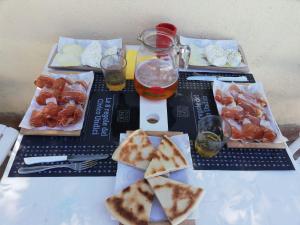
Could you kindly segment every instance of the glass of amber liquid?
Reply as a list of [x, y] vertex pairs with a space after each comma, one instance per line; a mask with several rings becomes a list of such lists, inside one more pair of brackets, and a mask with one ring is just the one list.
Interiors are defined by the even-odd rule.
[[223, 121], [221, 117], [213, 115], [208, 115], [210, 116], [206, 116], [199, 120], [198, 125], [198, 133], [195, 142], [195, 149], [198, 154], [202, 157], [206, 158], [210, 158], [216, 156], [227, 142], [231, 136], [231, 129], [229, 124], [224, 119]]
[[108, 55], [102, 58], [100, 63], [104, 78], [107, 88], [111, 91], [120, 91], [124, 89], [126, 85], [126, 78], [125, 71], [127, 63], [126, 59], [120, 54], [116, 54], [112, 55]]

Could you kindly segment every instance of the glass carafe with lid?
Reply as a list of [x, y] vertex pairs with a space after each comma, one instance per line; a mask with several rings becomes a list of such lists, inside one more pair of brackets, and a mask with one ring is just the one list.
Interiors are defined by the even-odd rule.
[[136, 64], [134, 82], [135, 88], [139, 95], [154, 100], [166, 99], [174, 94], [177, 89], [179, 73], [178, 74], [179, 64], [186, 68], [187, 68], [190, 55], [190, 46], [180, 45], [177, 36], [173, 36], [166, 30], [149, 29], [144, 31], [137, 39], [143, 44], [139, 48], [136, 59]]

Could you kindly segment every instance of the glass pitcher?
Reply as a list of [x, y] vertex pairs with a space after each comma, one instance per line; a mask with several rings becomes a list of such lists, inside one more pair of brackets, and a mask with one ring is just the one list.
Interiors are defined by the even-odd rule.
[[186, 45], [180, 45], [177, 36], [172, 36], [168, 30], [162, 30], [151, 29], [143, 31], [139, 36], [138, 39], [142, 44], [139, 48], [136, 59], [136, 64], [134, 82], [135, 88], [139, 95], [154, 100], [166, 99], [173, 95], [177, 89], [179, 73], [178, 74], [179, 65], [181, 65], [185, 68], [187, 68], [190, 55], [190, 48]]

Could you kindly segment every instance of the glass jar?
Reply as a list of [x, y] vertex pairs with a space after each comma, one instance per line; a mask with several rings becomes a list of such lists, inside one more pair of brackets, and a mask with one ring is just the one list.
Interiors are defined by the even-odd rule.
[[138, 94], [149, 99], [156, 100], [166, 99], [173, 95], [177, 89], [179, 73], [178, 74], [179, 64], [182, 64], [184, 68], [187, 68], [190, 55], [190, 46], [180, 45], [177, 36], [173, 36], [166, 30], [158, 29], [160, 30], [150, 29], [142, 32], [138, 39], [142, 44], [139, 48], [136, 59], [136, 64], [134, 82], [135, 88]]

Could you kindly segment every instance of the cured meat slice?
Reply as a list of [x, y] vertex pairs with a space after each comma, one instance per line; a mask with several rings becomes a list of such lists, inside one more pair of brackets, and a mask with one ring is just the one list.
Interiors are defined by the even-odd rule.
[[242, 132], [245, 139], [250, 140], [260, 140], [262, 139], [264, 135], [264, 131], [263, 127], [262, 127], [258, 125], [252, 124], [250, 120], [246, 119], [245, 119], [242, 126]]
[[75, 111], [74, 110], [73, 119], [73, 124], [77, 123], [81, 118], [83, 116], [83, 112], [82, 109], [81, 109], [77, 107]]
[[250, 121], [252, 121], [250, 122], [256, 125], [260, 125], [260, 120], [261, 122], [260, 118], [258, 118], [249, 114], [245, 114], [245, 116], [244, 117], [248, 119]]
[[259, 118], [262, 117], [263, 113], [263, 110], [259, 107], [246, 100], [240, 96], [238, 96], [236, 101], [237, 105], [238, 105], [243, 108], [245, 112], [251, 115]]
[[239, 123], [232, 119], [226, 119], [226, 120], [229, 124], [231, 128], [231, 137], [234, 139], [243, 139], [242, 128], [240, 124]]
[[45, 121], [46, 126], [51, 127], [52, 127], [52, 128], [57, 126], [58, 124], [58, 122], [57, 117], [47, 117], [46, 116]]
[[217, 89], [216, 92], [215, 97], [216, 101], [217, 101], [224, 105], [228, 105], [234, 102], [234, 98], [231, 96], [224, 95], [220, 89]]
[[58, 124], [62, 126], [67, 126], [73, 124], [74, 124], [80, 120], [83, 114], [81, 107], [78, 107], [74, 104], [68, 104], [65, 108], [60, 111], [59, 110], [58, 117]]
[[48, 76], [42, 75], [40, 75], [34, 82], [35, 85], [40, 88], [46, 87], [48, 88], [52, 88], [55, 81], [55, 79]]
[[57, 78], [53, 84], [53, 86], [54, 92], [56, 96], [61, 94], [63, 91], [67, 82], [67, 80], [63, 78], [58, 78], [58, 80]]
[[232, 126], [231, 125], [231, 130], [232, 138], [235, 139], [243, 139], [244, 137], [242, 131], [237, 128], [238, 127]]
[[228, 90], [231, 95], [232, 95], [235, 100], [239, 94], [242, 93], [242, 92], [238, 86], [234, 84], [232, 84], [229, 88]]
[[36, 98], [36, 102], [40, 105], [46, 105], [46, 101], [49, 97], [50, 98], [54, 97], [54, 95], [51, 91], [47, 90], [42, 90], [38, 96]]
[[68, 101], [73, 100], [77, 103], [75, 104], [83, 104], [85, 103], [87, 99], [87, 95], [85, 93], [76, 91], [64, 91], [59, 98], [59, 102], [70, 102]]
[[34, 127], [41, 127], [45, 125], [45, 118], [42, 112], [37, 110], [33, 110], [31, 116], [30, 121], [30, 125]]
[[277, 135], [273, 129], [270, 122], [266, 120], [261, 120], [260, 125], [263, 127], [264, 131], [263, 142], [272, 142], [276, 139]]
[[59, 111], [62, 110], [62, 107], [61, 107], [56, 104], [52, 102], [49, 102], [43, 109], [42, 111], [45, 117], [57, 117]]
[[275, 140], [277, 136], [275, 132], [270, 129], [266, 128], [264, 128], [264, 134], [262, 140], [264, 142], [273, 142]]
[[233, 119], [237, 121], [242, 121], [245, 115], [245, 113], [244, 113], [242, 108], [237, 106], [238, 107], [226, 107], [222, 108], [221, 115], [221, 116], [225, 118], [229, 118]]

